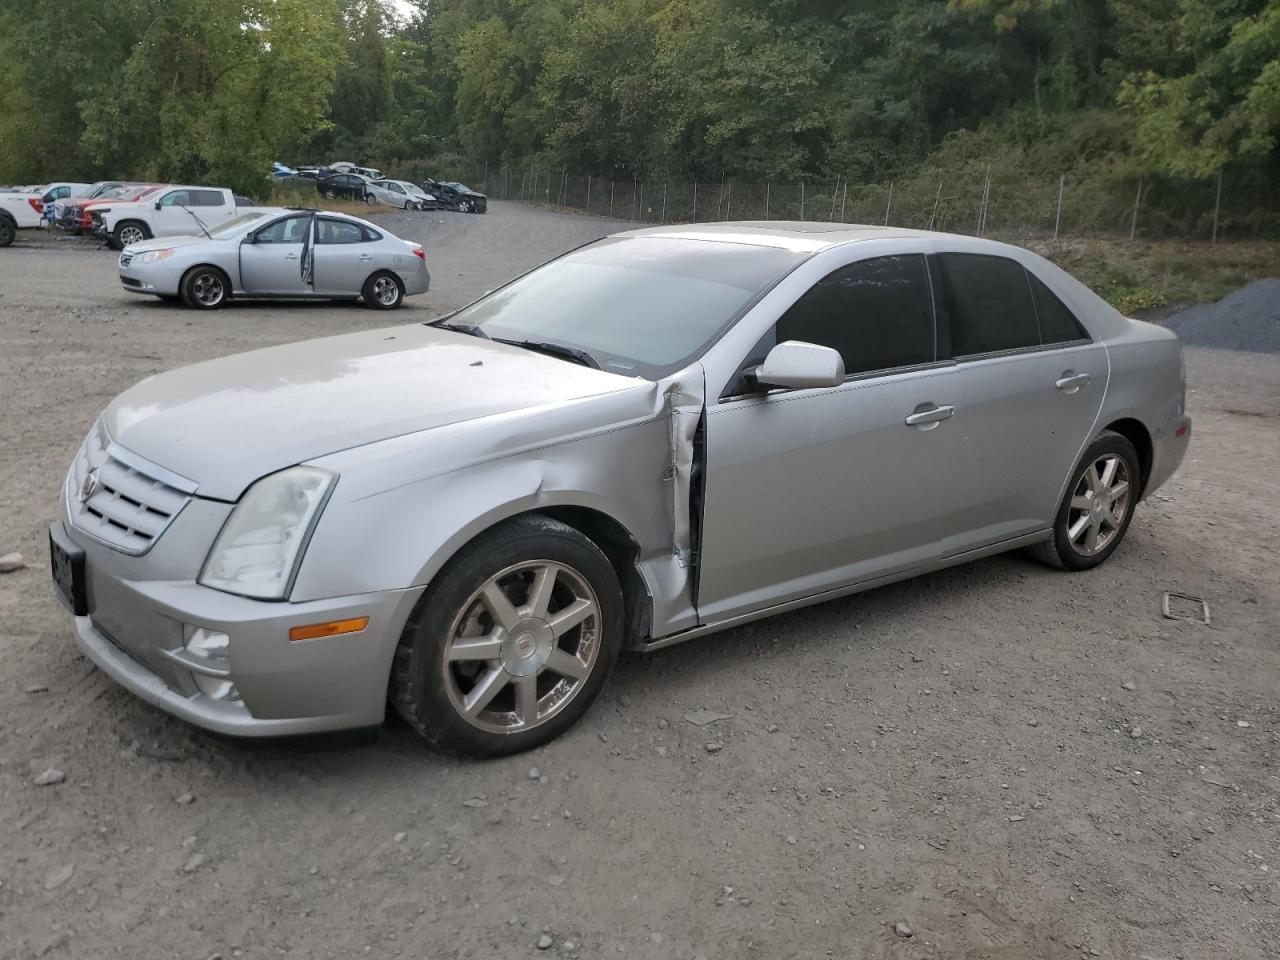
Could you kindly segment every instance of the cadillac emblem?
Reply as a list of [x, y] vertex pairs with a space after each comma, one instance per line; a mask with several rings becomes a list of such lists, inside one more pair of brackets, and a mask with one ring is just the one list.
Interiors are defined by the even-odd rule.
[[87, 474], [81, 486], [79, 493], [79, 499], [81, 504], [87, 503], [99, 487], [99, 468], [93, 468]]

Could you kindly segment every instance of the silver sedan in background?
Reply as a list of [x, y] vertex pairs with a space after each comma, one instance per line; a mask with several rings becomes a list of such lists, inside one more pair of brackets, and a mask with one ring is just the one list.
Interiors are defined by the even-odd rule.
[[359, 299], [373, 309], [396, 309], [406, 296], [427, 292], [430, 280], [423, 246], [399, 239], [382, 227], [342, 213], [282, 208], [249, 209], [201, 236], [153, 239], [128, 246], [119, 256], [119, 275], [125, 291], [181, 300], [192, 309], [216, 309], [233, 297], [256, 298]]
[[406, 210], [417, 209], [425, 209], [437, 205], [438, 201], [426, 193], [418, 186], [407, 181], [382, 179], [371, 182], [370, 189], [377, 201]]
[[574, 250], [438, 321], [278, 346], [150, 377], [114, 399], [91, 430], [67, 476], [60, 514], [50, 529], [53, 575], [83, 651], [119, 682], [158, 707], [205, 727], [242, 736], [299, 733], [382, 723], [388, 702], [432, 744], [487, 757], [533, 747], [566, 730], [594, 700], [621, 649], [649, 651], [825, 600], [1019, 547], [1068, 572], [1096, 568], [1120, 546], [1139, 502], [1175, 473], [1190, 442], [1181, 347], [1173, 332], [1127, 318], [1053, 264], [1025, 250], [979, 239], [893, 228], [774, 222], [659, 227], [620, 234]]

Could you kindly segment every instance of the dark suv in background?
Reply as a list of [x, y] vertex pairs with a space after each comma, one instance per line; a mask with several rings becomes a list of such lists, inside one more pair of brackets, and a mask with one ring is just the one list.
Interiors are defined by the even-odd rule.
[[316, 188], [319, 193], [330, 199], [336, 198], [362, 200], [372, 205], [376, 199], [370, 187], [370, 181], [361, 175], [348, 173], [336, 173], [316, 180]]
[[464, 213], [485, 213], [487, 208], [487, 196], [472, 189], [458, 182], [444, 182], [428, 180], [420, 185], [424, 191], [438, 200], [443, 208]]

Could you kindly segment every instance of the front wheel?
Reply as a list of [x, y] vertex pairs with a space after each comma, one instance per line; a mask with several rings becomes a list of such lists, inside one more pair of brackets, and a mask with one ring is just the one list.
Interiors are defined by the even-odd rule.
[[468, 213], [472, 211], [472, 203], [468, 200], [461, 200], [458, 206], [459, 212]]
[[209, 310], [222, 307], [230, 297], [231, 288], [229, 278], [219, 268], [208, 266], [199, 266], [189, 270], [183, 279], [180, 288], [182, 301], [189, 307], [196, 309]]
[[1063, 569], [1075, 571], [1091, 569], [1103, 563], [1117, 548], [1127, 532], [1141, 491], [1141, 474], [1136, 450], [1126, 437], [1110, 431], [1104, 431], [1088, 447], [1069, 484], [1055, 520], [1052, 539], [1029, 548], [1031, 554], [1045, 563]]
[[383, 271], [372, 275], [364, 284], [362, 295], [365, 305], [373, 309], [390, 310], [401, 306], [404, 296], [404, 287], [399, 278], [390, 272]]
[[376, 197], [373, 194], [369, 193], [365, 194], [363, 199], [368, 206], [373, 206], [377, 201]]
[[118, 249], [122, 250], [131, 245], [147, 240], [150, 234], [144, 225], [136, 221], [126, 221], [117, 225], [112, 235], [113, 244]]
[[391, 686], [393, 704], [409, 725], [435, 746], [472, 756], [489, 757], [524, 751], [553, 739], [578, 721], [599, 693], [621, 647], [622, 599], [616, 573], [599, 547], [575, 529], [538, 513], [507, 521], [485, 533], [462, 550], [437, 577], [407, 624], [395, 656]]

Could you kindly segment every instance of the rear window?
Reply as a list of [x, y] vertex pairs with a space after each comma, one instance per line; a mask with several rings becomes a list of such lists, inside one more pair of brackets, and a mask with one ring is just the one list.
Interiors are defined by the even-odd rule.
[[1026, 272], [1021, 265], [1007, 258], [987, 255], [944, 253], [937, 257], [944, 289], [942, 299], [944, 312], [949, 321], [952, 356], [963, 357], [1040, 346], [1040, 338], [1035, 309]]

